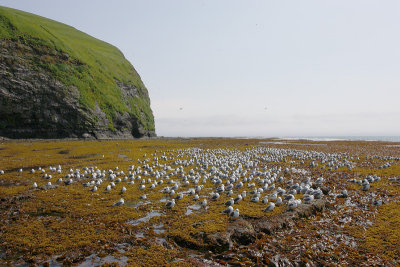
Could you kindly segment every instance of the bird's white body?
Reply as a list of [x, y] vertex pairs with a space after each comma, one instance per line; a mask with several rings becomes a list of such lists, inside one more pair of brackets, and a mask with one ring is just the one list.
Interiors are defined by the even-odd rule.
[[269, 212], [273, 210], [274, 210], [275, 206], [275, 203], [271, 202], [270, 203], [264, 211]]
[[123, 198], [122, 198], [117, 202], [112, 205], [115, 206], [120, 206], [124, 204], [125, 202]]

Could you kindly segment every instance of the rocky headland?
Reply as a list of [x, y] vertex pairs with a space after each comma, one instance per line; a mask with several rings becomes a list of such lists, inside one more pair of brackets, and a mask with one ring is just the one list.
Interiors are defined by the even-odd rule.
[[21, 11], [0, 7], [0, 136], [11, 138], [87, 138], [107, 139], [112, 138], [135, 138], [155, 136], [154, 118], [151, 110], [148, 92], [137, 72], [116, 47], [94, 38], [67, 25]]

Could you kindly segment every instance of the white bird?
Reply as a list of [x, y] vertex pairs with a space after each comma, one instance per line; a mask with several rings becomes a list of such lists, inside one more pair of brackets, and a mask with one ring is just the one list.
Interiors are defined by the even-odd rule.
[[98, 188], [96, 187], [98, 186], [94, 186], [91, 190], [92, 192], [96, 192]]
[[303, 199], [305, 204], [310, 204], [314, 199], [314, 195], [305, 195]]
[[173, 200], [168, 201], [165, 206], [168, 208], [173, 208], [175, 205], [175, 199], [171, 199]]
[[200, 192], [202, 189], [202, 185], [197, 185], [195, 189], [196, 192]]
[[228, 215], [232, 213], [230, 212], [233, 212], [233, 208], [234, 207], [230, 206], [228, 208], [222, 211], [222, 213], [227, 213]]
[[220, 187], [218, 187], [216, 191], [218, 192], [216, 193], [221, 193], [225, 191], [225, 188], [223, 183]]
[[299, 205], [301, 204], [301, 200], [299, 199], [296, 199], [289, 201], [288, 206], [289, 210], [295, 210], [298, 206]]
[[124, 187], [122, 187], [121, 192], [121, 193], [125, 193], [126, 192], [126, 188]]
[[106, 190], [107, 191], [111, 191], [111, 185], [107, 185]]
[[340, 198], [347, 198], [348, 197], [348, 193], [347, 190], [342, 190], [340, 195], [337, 196]]
[[234, 200], [235, 205], [236, 204], [240, 202], [243, 198], [242, 195], [239, 194]]
[[363, 186], [362, 190], [364, 191], [368, 191], [370, 188], [370, 184], [368, 183], [364, 183]]
[[4, 170], [0, 170], [0, 174], [3, 175], [4, 174]]
[[295, 210], [297, 208], [298, 204], [296, 200], [293, 200], [289, 202], [288, 205], [288, 209], [291, 210]]
[[230, 213], [230, 217], [235, 218], [233, 219], [237, 219], [239, 216], [239, 209], [235, 209], [234, 211]]
[[223, 204], [227, 205], [225, 206], [231, 206], [235, 203], [233, 198], [232, 198]]
[[268, 212], [272, 211], [275, 207], [275, 203], [271, 202], [270, 203], [264, 211]]
[[34, 182], [32, 187], [35, 188], [37, 188], [38, 187], [36, 182]]
[[124, 204], [124, 199], [122, 198], [117, 202], [112, 205], [113, 206], [120, 206]]
[[273, 184], [266, 189], [269, 191], [270, 191], [274, 189], [275, 189], [275, 184]]
[[323, 194], [322, 190], [318, 188], [318, 189], [313, 192], [314, 198], [316, 199], [320, 199], [321, 198]]
[[259, 197], [257, 196], [255, 196], [251, 198], [251, 202], [258, 203], [259, 201]]
[[188, 194], [190, 195], [194, 195], [195, 194], [195, 190], [192, 188], [188, 190]]
[[140, 199], [146, 200], [147, 199], [147, 195], [145, 194], [141, 196], [140, 195]]
[[264, 199], [262, 201], [263, 205], [264, 204], [268, 203], [268, 197], [264, 197]]
[[202, 207], [206, 207], [207, 205], [207, 201], [205, 198], [204, 200], [200, 202], [200, 204]]
[[195, 194], [197, 195], [194, 195], [193, 200], [198, 200], [199, 199], [199, 195]]
[[176, 183], [174, 186], [173, 185], [171, 189], [173, 190], [177, 190], [179, 187]]
[[219, 193], [215, 193], [211, 198], [212, 200], [216, 200], [220, 197]]
[[286, 195], [284, 197], [285, 202], [286, 201], [290, 201], [294, 199], [295, 199], [294, 195], [290, 194]]

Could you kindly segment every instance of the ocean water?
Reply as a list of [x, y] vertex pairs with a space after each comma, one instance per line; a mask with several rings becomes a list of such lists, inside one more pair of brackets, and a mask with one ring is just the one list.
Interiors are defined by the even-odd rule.
[[302, 140], [321, 141], [373, 141], [377, 141], [396, 142], [400, 142], [400, 136], [283, 136], [278, 138], [280, 139], [293, 140], [297, 140], [304, 139]]

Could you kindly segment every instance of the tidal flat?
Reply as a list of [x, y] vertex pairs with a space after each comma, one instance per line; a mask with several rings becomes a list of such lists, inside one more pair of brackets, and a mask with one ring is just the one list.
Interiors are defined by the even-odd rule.
[[[2, 140], [0, 146], [0, 265], [95, 266], [217, 266], [222, 265], [243, 266], [266, 265], [276, 266], [361, 265], [376, 265], [399, 266], [400, 259], [400, 143], [390, 142], [281, 140], [267, 139], [234, 139], [214, 138], [173, 139], [156, 139], [86, 141], [78, 140]], [[224, 212], [230, 205], [233, 211]]]

